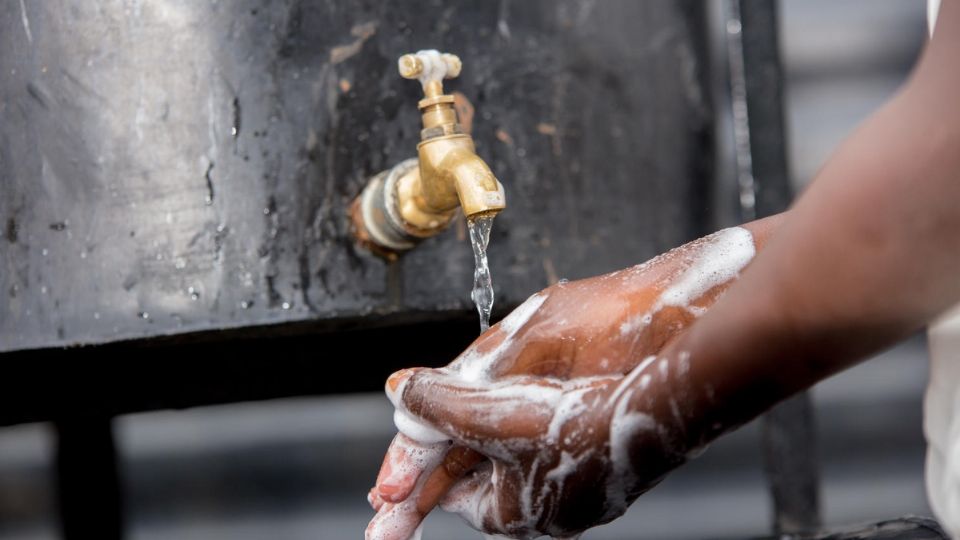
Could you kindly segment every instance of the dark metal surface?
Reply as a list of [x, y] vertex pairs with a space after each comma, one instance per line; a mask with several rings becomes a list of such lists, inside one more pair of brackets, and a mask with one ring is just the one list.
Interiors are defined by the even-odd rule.
[[[745, 101], [746, 139], [749, 157], [746, 161], [748, 182], [741, 181], [741, 204], [748, 218], [769, 216], [787, 210], [792, 194], [786, 151], [787, 147], [783, 99], [784, 85], [779, 53], [777, 3], [764, 0], [731, 0], [729, 5], [740, 27], [737, 46], [730, 49], [740, 57], [731, 59], [731, 74], [734, 84], [742, 84], [741, 94]], [[773, 502], [773, 524], [775, 532], [791, 533], [815, 531], [820, 526], [819, 497], [819, 467], [816, 454], [814, 413], [809, 393], [803, 392], [776, 406], [765, 415], [762, 420], [765, 469]], [[750, 187], [745, 200], [742, 195], [744, 186]]]
[[137, 340], [62, 350], [31, 350], [8, 353], [4, 358], [4, 380], [17, 381], [0, 392], [0, 425], [79, 416], [107, 417], [131, 412], [293, 396], [381, 390], [389, 373], [410, 365], [440, 366], [454, 358], [478, 334], [475, 313], [436, 313], [404, 314], [403, 325], [394, 320], [360, 319], [335, 331], [324, 330], [323, 324], [289, 323], [281, 328], [228, 330], [146, 340]]
[[762, 420], [764, 467], [773, 503], [773, 525], [776, 532], [792, 533], [815, 531], [821, 526], [820, 513], [820, 499], [819, 462], [817, 454], [815, 418], [811, 397], [808, 392], [803, 392], [778, 405], [765, 414]]
[[351, 0], [198, 2], [14, 2], [0, 17], [0, 294], [0, 351], [141, 339], [153, 336], [300, 321], [338, 321], [371, 315], [470, 311], [471, 256], [461, 225], [390, 265], [355, 247], [348, 231], [347, 208], [368, 177], [414, 154], [419, 126], [417, 85], [396, 75], [398, 54], [432, 46], [461, 55], [464, 75], [448, 87], [463, 94], [475, 109], [471, 124], [480, 151], [506, 186], [509, 208], [494, 226], [490, 254], [499, 307], [515, 304], [557, 277], [575, 278], [630, 265], [703, 233], [711, 155], [711, 109], [705, 89], [703, 12], [699, 2], [471, 1], [356, 2]]
[[850, 528], [843, 530], [807, 535], [778, 535], [775, 540], [947, 540], [949, 537], [935, 520], [929, 518], [914, 516], [909, 516], [901, 518], [883, 521], [873, 524]]
[[100, 416], [75, 415], [56, 423], [57, 433], [57, 484], [61, 535], [66, 540], [90, 539], [117, 540], [123, 537], [122, 501], [111, 418]]

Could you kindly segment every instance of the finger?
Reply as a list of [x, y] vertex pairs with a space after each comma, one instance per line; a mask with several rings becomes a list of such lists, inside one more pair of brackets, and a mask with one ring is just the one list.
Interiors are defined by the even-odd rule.
[[445, 451], [447, 447], [436, 448], [416, 442], [402, 434], [398, 434], [391, 443], [383, 462], [375, 487], [377, 496], [387, 502], [399, 502], [407, 498], [412, 490], [423, 471], [426, 462], [438, 456], [434, 455]]
[[475, 529], [489, 535], [507, 535], [511, 537], [531, 538], [537, 536], [533, 527], [536, 517], [526, 514], [521, 501], [525, 497], [521, 493], [523, 485], [518, 471], [488, 461], [480, 464], [477, 468], [454, 485], [440, 503], [443, 510], [459, 515]]
[[409, 540], [415, 533], [422, 522], [422, 517], [417, 512], [414, 505], [405, 502], [399, 504], [385, 503], [367, 526], [365, 533], [365, 540]]
[[427, 478], [417, 499], [416, 505], [419, 512], [425, 517], [460, 479], [478, 464], [485, 459], [483, 455], [465, 447], [454, 447], [448, 452], [440, 466], [435, 469]]
[[374, 511], [379, 512], [384, 503], [383, 499], [379, 497], [376, 487], [370, 489], [367, 495], [367, 500], [370, 505]]
[[486, 453], [483, 443], [535, 438], [543, 432], [563, 394], [563, 390], [556, 381], [530, 377], [513, 377], [495, 382], [485, 381], [470, 381], [444, 370], [423, 369], [403, 376], [394, 392], [393, 398], [401, 411], [408, 413], [428, 429], [433, 428], [476, 450]]
[[[376, 515], [367, 526], [366, 535], [367, 540], [406, 540], [412, 537], [421, 523], [426, 512], [420, 511], [417, 504], [424, 487], [427, 477], [421, 473], [418, 480], [406, 499], [398, 503], [384, 502], [378, 510]], [[416, 464], [420, 471], [432, 471], [439, 466], [449, 446], [445, 444], [424, 447], [425, 451], [419, 456], [420, 460]]]
[[392, 440], [384, 457], [373, 490], [371, 491], [374, 495], [379, 496], [377, 488], [383, 481], [385, 479], [391, 475], [392, 471], [391, 463], [395, 460], [394, 455], [397, 451], [396, 447], [398, 444], [398, 438], [402, 436], [402, 434], [397, 434]]
[[433, 509], [453, 484], [475, 465], [484, 459], [482, 455], [462, 447], [457, 447], [448, 452], [443, 461], [431, 471], [428, 477], [417, 485], [415, 492], [406, 500], [398, 504], [386, 503], [382, 505], [377, 514], [368, 527], [368, 538], [388, 539], [399, 538], [406, 540], [408, 536], [412, 535], [423, 520]]
[[459, 515], [476, 530], [484, 530], [484, 523], [490, 508], [490, 502], [494, 500], [492, 479], [493, 475], [492, 462], [483, 462], [476, 469], [455, 483], [440, 501], [440, 507], [445, 511]]

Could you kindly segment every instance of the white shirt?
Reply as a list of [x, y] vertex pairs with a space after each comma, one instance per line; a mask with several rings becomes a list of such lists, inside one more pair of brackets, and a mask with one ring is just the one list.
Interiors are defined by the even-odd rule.
[[[960, 303], [930, 325], [928, 332], [930, 359], [930, 376], [924, 402], [924, 432], [928, 443], [925, 474], [928, 499], [932, 509], [945, 531], [954, 539], [960, 538], [960, 415], [956, 414], [960, 407]], [[932, 37], [941, 0], [928, 0], [928, 26]]]

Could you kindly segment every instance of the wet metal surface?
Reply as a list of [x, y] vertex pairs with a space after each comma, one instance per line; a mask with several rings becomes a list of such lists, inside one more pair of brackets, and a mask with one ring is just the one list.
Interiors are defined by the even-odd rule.
[[470, 310], [471, 254], [461, 225], [390, 265], [354, 246], [345, 211], [368, 177], [413, 154], [418, 135], [417, 86], [395, 74], [397, 55], [429, 46], [458, 53], [464, 62], [464, 74], [451, 85], [475, 109], [472, 124], [479, 150], [505, 185], [510, 206], [494, 226], [489, 257], [498, 282], [497, 306], [510, 307], [558, 277], [575, 278], [633, 264], [704, 232], [711, 158], [711, 110], [704, 82], [702, 5], [691, 2], [480, 1], [443, 4], [421, 0], [388, 3], [347, 1], [78, 2], [16, 2], [0, 16], [0, 289], [0, 351], [132, 339], [166, 334], [297, 321], [335, 321], [368, 315]]

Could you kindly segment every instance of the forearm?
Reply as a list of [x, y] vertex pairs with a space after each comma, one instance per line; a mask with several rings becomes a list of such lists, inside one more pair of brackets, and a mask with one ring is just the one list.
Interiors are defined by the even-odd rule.
[[[706, 442], [724, 431], [749, 420], [781, 400], [873, 354], [917, 330], [960, 297], [960, 120], [953, 95], [960, 86], [960, 73], [956, 67], [958, 5], [945, 5], [937, 32], [947, 34], [940, 43], [934, 42], [907, 88], [869, 120], [839, 149], [792, 211], [769, 245], [709, 312], [661, 353], [670, 366], [661, 401], [676, 410], [677, 395], [684, 397], [676, 423], [689, 449]], [[679, 369], [681, 356], [688, 365]]]

